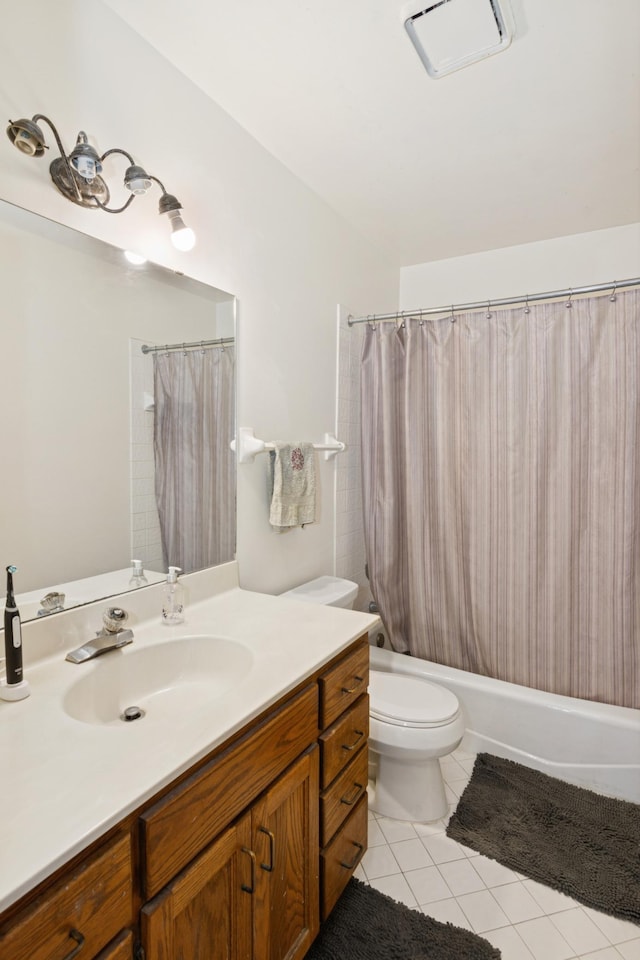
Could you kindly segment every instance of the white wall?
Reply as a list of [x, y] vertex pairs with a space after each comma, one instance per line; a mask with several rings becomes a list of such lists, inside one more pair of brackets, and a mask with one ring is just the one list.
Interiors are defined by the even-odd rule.
[[400, 291], [400, 308], [410, 310], [416, 308], [502, 298], [632, 278], [640, 276], [640, 223], [488, 251], [481, 253], [405, 267], [401, 270]]
[[[0, 39], [0, 116], [15, 119], [41, 112], [54, 120], [69, 151], [79, 128], [85, 130], [100, 152], [117, 145], [127, 150], [183, 202], [185, 219], [198, 235], [198, 245], [190, 254], [177, 254], [169, 244], [167, 228], [157, 214], [158, 193], [135, 201], [133, 208], [118, 216], [83, 210], [58, 196], [47, 175], [47, 161], [24, 158], [5, 139], [0, 147], [1, 197], [122, 247], [141, 250], [152, 259], [238, 296], [238, 422], [265, 439], [320, 439], [335, 423], [336, 368], [335, 319], [336, 302], [350, 303], [357, 312], [396, 308], [398, 271], [371, 243], [358, 235], [221, 110], [97, 0], [25, 0], [19, 5], [1, 0], [3, 17]], [[274, 533], [267, 522], [266, 458], [238, 469], [238, 555], [243, 586], [274, 593], [333, 568], [334, 464], [319, 460], [320, 483], [319, 524], [283, 535]], [[127, 164], [116, 157], [105, 161], [107, 177], [118, 183]], [[29, 37], [27, 56], [19, 37]]]

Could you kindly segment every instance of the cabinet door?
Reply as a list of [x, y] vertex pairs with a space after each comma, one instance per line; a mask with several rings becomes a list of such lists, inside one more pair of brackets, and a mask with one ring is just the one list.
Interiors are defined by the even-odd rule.
[[247, 814], [218, 838], [159, 894], [143, 907], [141, 915], [142, 939], [146, 960], [251, 960], [251, 915], [254, 885], [256, 877], [255, 856], [250, 848], [251, 834], [250, 815]]
[[298, 960], [307, 952], [319, 928], [319, 846], [318, 809], [319, 751], [315, 745], [291, 766], [252, 808], [252, 826], [253, 848], [257, 855], [256, 888], [254, 900], [254, 960]]

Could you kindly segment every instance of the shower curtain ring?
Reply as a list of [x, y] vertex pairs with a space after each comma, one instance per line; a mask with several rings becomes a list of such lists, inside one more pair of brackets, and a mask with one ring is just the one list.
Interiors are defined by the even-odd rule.
[[569, 298], [565, 304], [566, 309], [571, 309], [572, 307], [572, 302], [573, 290], [574, 289], [570, 288]]
[[529, 315], [530, 311], [528, 300], [528, 294], [526, 294], [525, 298], [525, 302], [524, 313]]
[[617, 281], [614, 281], [613, 289], [609, 299], [610, 302], [616, 302], [617, 298], [616, 293]]
[[491, 302], [489, 299], [487, 302], [487, 308], [486, 319], [491, 319], [492, 315], [491, 310]]
[[452, 303], [451, 307], [451, 311], [450, 322], [455, 324], [456, 320], [454, 313], [454, 306]]

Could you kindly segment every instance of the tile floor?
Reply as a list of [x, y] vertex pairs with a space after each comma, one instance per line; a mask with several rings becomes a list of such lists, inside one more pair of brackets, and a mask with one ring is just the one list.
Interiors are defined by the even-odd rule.
[[[503, 866], [449, 839], [445, 834], [446, 820], [428, 824], [416, 824], [384, 818], [370, 812], [369, 831], [369, 848], [356, 872], [357, 877], [390, 896], [443, 922], [450, 922], [480, 934], [501, 950], [503, 960], [621, 960], [640, 960], [640, 926], [602, 914]], [[459, 750], [441, 762], [451, 813], [468, 780], [474, 763], [474, 756]]]

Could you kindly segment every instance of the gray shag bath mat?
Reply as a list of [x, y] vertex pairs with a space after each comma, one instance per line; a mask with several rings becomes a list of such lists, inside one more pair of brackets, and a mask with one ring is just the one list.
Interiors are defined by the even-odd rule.
[[449, 837], [510, 868], [572, 897], [579, 902], [616, 917], [640, 923], [640, 806], [629, 802], [608, 798], [541, 773], [517, 763], [486, 754], [479, 754], [470, 780], [446, 829]]
[[500, 960], [501, 953], [486, 940], [467, 930], [437, 921], [392, 899], [352, 877], [304, 960]]

